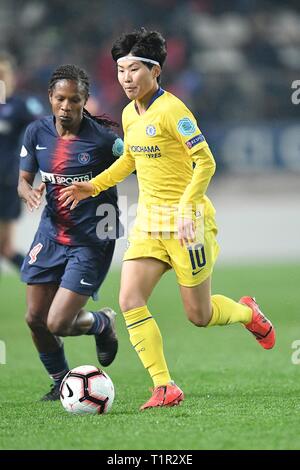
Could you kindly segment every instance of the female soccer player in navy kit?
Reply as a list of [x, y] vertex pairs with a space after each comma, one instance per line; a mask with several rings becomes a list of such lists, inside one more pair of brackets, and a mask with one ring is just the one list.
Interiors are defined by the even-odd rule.
[[[24, 261], [21, 272], [22, 280], [27, 283], [27, 312], [26, 319], [41, 360], [54, 383], [50, 391], [41, 399], [46, 400], [59, 400], [59, 386], [69, 367], [65, 357], [61, 336], [95, 335], [98, 360], [102, 366], [107, 366], [114, 360], [118, 346], [115, 328], [115, 312], [108, 307], [96, 312], [88, 312], [83, 309], [89, 297], [95, 295], [105, 278], [111, 263], [116, 239], [119, 235], [120, 228], [116, 188], [112, 187], [95, 198], [84, 201], [71, 213], [57, 200], [60, 187], [76, 181], [87, 181], [110, 166], [123, 153], [123, 141], [109, 129], [113, 122], [106, 119], [92, 117], [84, 108], [89, 95], [89, 80], [84, 70], [72, 65], [62, 65], [55, 70], [49, 83], [49, 97], [53, 114], [29, 125], [26, 131], [20, 157], [19, 195], [26, 203], [30, 211], [40, 206], [42, 195], [45, 189], [47, 203], [41, 217], [39, 226], [30, 250]], [[37, 171], [41, 174], [42, 183], [36, 188], [32, 187]], [[100, 207], [113, 208], [108, 221], [106, 211]]]
[[178, 405], [184, 398], [183, 392], [172, 380], [164, 357], [162, 339], [159, 329], [147, 305], [151, 293], [166, 270], [173, 268], [176, 274], [184, 307], [188, 318], [194, 325], [200, 327], [240, 323], [248, 329], [265, 349], [271, 349], [275, 343], [275, 331], [270, 321], [261, 313], [253, 297], [245, 296], [237, 302], [223, 295], [211, 295], [211, 276], [219, 249], [216, 240], [215, 208], [205, 194], [215, 168], [213, 155], [190, 110], [175, 96], [161, 88], [159, 78], [167, 54], [165, 41], [159, 32], [143, 30], [121, 35], [113, 45], [112, 56], [117, 65], [118, 79], [127, 96], [131, 101], [123, 110], [124, 150], [122, 157], [109, 168], [88, 182], [76, 182], [60, 191], [60, 201], [65, 201], [63, 205], [76, 209], [78, 203], [91, 195], [95, 197], [102, 191], [125, 179], [135, 169], [139, 185], [139, 200], [135, 225], [130, 235], [130, 244], [123, 258], [120, 297], [120, 306], [123, 313], [131, 342], [152, 379], [154, 386], [153, 395], [140, 409]]

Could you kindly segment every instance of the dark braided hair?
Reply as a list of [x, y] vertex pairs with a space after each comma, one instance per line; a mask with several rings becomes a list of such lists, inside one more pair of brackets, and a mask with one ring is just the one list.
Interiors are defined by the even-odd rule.
[[[61, 80], [69, 80], [77, 82], [79, 87], [83, 90], [87, 100], [89, 96], [89, 89], [90, 85], [88, 76], [84, 70], [74, 65], [67, 64], [59, 66], [53, 73], [50, 80], [49, 85], [48, 92], [52, 93], [57, 82]], [[119, 124], [111, 120], [108, 116], [104, 114], [99, 116], [94, 116], [89, 113], [84, 107], [83, 110], [83, 115], [92, 119], [98, 123], [106, 127], [114, 126], [119, 128]]]

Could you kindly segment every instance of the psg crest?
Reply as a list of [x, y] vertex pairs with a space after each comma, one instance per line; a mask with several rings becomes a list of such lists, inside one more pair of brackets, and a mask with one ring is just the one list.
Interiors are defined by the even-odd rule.
[[90, 154], [85, 152], [78, 154], [78, 159], [79, 163], [83, 164], [84, 165], [89, 163], [90, 161]]

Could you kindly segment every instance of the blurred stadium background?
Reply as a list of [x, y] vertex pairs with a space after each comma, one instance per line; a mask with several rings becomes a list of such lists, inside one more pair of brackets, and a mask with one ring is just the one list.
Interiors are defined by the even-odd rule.
[[[48, 80], [54, 68], [61, 63], [75, 63], [85, 68], [91, 76], [92, 86], [91, 108], [108, 114], [119, 122], [126, 99], [116, 80], [115, 68], [110, 56], [110, 47], [113, 39], [122, 32], [142, 25], [163, 31], [168, 41], [168, 59], [163, 72], [162, 86], [178, 95], [193, 111], [212, 149], [217, 162], [217, 172], [208, 191], [216, 207], [220, 230], [219, 239], [222, 248], [220, 261], [235, 262], [279, 261], [300, 259], [299, 235], [300, 231], [300, 127], [299, 118], [300, 104], [292, 104], [292, 83], [300, 77], [300, 7], [297, 1], [271, 1], [237, 0], [230, 2], [219, 0], [137, 0], [91, 1], [77, 0], [69, 4], [63, 0], [39, 1], [2, 0], [0, 4], [0, 47], [14, 54], [19, 66], [18, 87], [21, 94], [37, 96], [48, 111], [47, 94]], [[27, 249], [40, 214], [30, 215], [24, 211], [18, 227], [17, 244], [23, 250]], [[120, 195], [129, 195], [129, 205], [136, 200], [136, 184], [134, 176], [120, 186]], [[125, 246], [125, 241], [119, 241], [115, 261], [119, 261]]]

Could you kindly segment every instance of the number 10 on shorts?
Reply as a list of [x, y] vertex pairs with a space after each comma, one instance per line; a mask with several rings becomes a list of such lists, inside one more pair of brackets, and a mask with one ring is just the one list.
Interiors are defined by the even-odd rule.
[[205, 266], [206, 262], [204, 247], [201, 243], [199, 243], [193, 246], [189, 246], [188, 249], [189, 254], [193, 272], [193, 276], [194, 275], [201, 271], [201, 269]]

